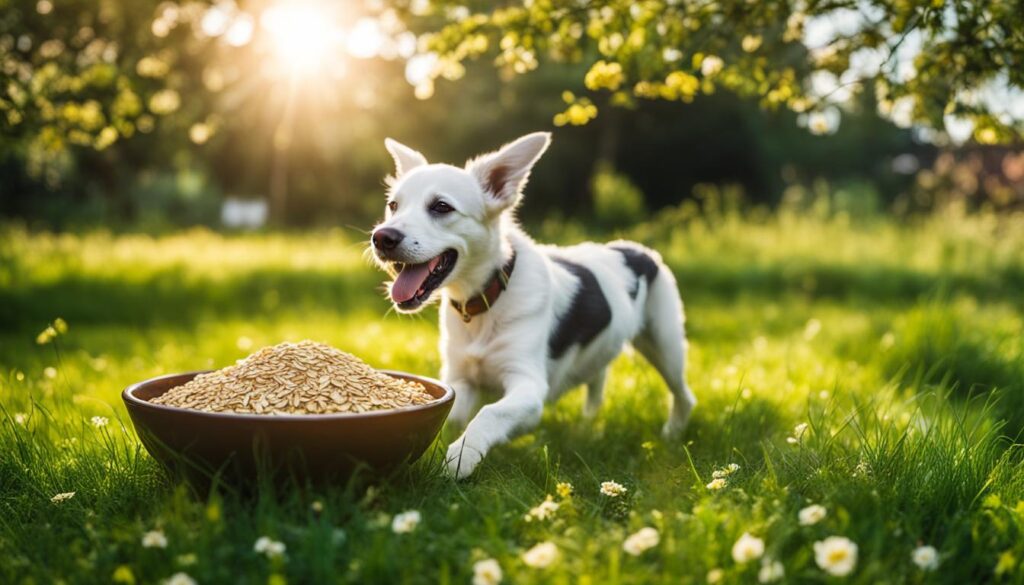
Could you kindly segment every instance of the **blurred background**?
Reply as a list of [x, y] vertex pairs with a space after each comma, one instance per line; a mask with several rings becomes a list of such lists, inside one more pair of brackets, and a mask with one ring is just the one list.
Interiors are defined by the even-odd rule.
[[[333, 226], [368, 228], [384, 207], [382, 179], [393, 169], [382, 142], [388, 135], [424, 152], [431, 161], [458, 163], [530, 131], [554, 130], [554, 145], [536, 171], [522, 215], [526, 223], [575, 222], [597, 229], [630, 225], [666, 208], [699, 210], [708, 197], [751, 206], [822, 205], [854, 214], [911, 213], [956, 201], [970, 208], [1014, 209], [1024, 201], [1024, 156], [1013, 127], [1024, 109], [1024, 99], [998, 67], [988, 67], [1001, 86], [1002, 125], [986, 126], [942, 111], [936, 124], [919, 123], [928, 115], [924, 88], [915, 88], [918, 105], [893, 99], [893, 84], [849, 83], [843, 72], [857, 69], [858, 45], [838, 77], [816, 52], [841, 50], [843, 29], [891, 16], [872, 2], [839, 12], [787, 2], [736, 20], [737, 38], [672, 37], [670, 10], [677, 4], [596, 2], [529, 2], [495, 10], [492, 3], [347, 2], [0, 0], [0, 216], [33, 227], [63, 230], [102, 225], [120, 230], [161, 230], [194, 225], [234, 228]], [[651, 100], [648, 81], [675, 69], [699, 86], [680, 98], [670, 92], [673, 72]], [[758, 79], [756, 66], [790, 79], [789, 85], [747, 87], [731, 78]], [[914, 64], [930, 37], [923, 36], [916, 53], [888, 55]], [[625, 53], [637, 31], [649, 33], [633, 53]], [[781, 108], [765, 101], [784, 89]], [[545, 36], [528, 36], [540, 21]], [[718, 47], [714, 56], [691, 48]]]
[[[790, 581], [831, 580], [816, 567], [811, 540], [840, 533], [860, 545], [860, 561], [849, 583], [1024, 583], [1024, 294], [1024, 10], [1016, 0], [0, 0], [0, 583], [467, 583], [478, 555], [495, 555], [511, 582], [643, 583], [655, 573], [675, 582], [752, 582], [762, 563], [735, 563], [729, 548], [747, 530], [768, 542], [763, 559], [783, 562]], [[437, 161], [456, 163], [538, 129], [553, 132], [554, 143], [532, 174], [520, 216], [537, 240], [559, 244], [624, 237], [655, 248], [676, 278], [687, 310], [687, 376], [701, 402], [684, 442], [659, 439], [669, 393], [637, 352], [625, 351], [611, 367], [607, 406], [594, 420], [582, 418], [582, 387], [549, 407], [538, 430], [493, 451], [478, 478], [455, 488], [431, 470], [460, 431], [449, 425], [436, 456], [371, 496], [358, 489], [263, 491], [256, 501], [227, 492], [195, 501], [147, 456], [130, 427], [119, 393], [132, 382], [169, 373], [223, 367], [267, 345], [312, 338], [355, 354], [375, 367], [433, 375], [440, 370], [436, 306], [415, 317], [396, 313], [366, 255], [367, 231], [383, 216], [389, 135]], [[579, 490], [551, 523], [523, 522], [524, 514], [563, 480]], [[634, 559], [623, 553], [623, 536], [648, 521], [663, 533], [662, 549]], [[561, 562], [541, 573], [522, 565], [520, 552], [548, 537], [565, 551]], [[380, 516], [412, 508], [424, 512], [420, 531], [392, 538]], [[287, 540], [287, 555], [269, 562], [252, 550], [257, 537]], [[933, 544], [943, 565], [932, 575], [911, 562], [911, 550]], [[798, 526], [798, 510], [812, 502], [829, 508], [820, 526]], [[598, 490], [605, 478], [623, 482], [630, 494], [611, 504]], [[742, 466], [724, 493], [707, 486], [732, 461]], [[140, 549], [156, 530], [166, 531], [167, 550]]]

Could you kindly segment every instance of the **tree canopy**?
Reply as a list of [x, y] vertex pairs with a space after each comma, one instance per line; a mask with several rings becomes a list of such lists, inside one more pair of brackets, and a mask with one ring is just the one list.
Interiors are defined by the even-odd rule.
[[[463, 61], [496, 51], [495, 63], [506, 76], [526, 73], [549, 61], [589, 62], [584, 81], [588, 90], [611, 92], [610, 104], [628, 106], [638, 99], [690, 100], [723, 89], [758, 99], [763, 108], [786, 108], [802, 114], [812, 132], [828, 132], [835, 124], [833, 107], [864, 91], [875, 91], [880, 111], [904, 126], [914, 122], [939, 131], [954, 125], [973, 124], [973, 136], [978, 142], [991, 143], [1019, 138], [1024, 118], [1024, 6], [1019, 2], [968, 2], [944, 0], [854, 1], [641, 0], [637, 1], [529, 0], [522, 4], [474, 13], [452, 7], [443, 12], [448, 23], [424, 37], [426, 47], [440, 55], [434, 76], [457, 77]], [[565, 94], [566, 110], [555, 117], [555, 124], [585, 124], [599, 112], [589, 97]]]
[[[322, 151], [352, 151], [360, 137], [344, 136], [322, 120], [341, 120], [353, 129], [362, 126], [360, 111], [402, 112], [404, 95], [430, 101], [442, 85], [467, 88], [467, 70], [480, 77], [489, 62], [503, 83], [535, 77], [550, 69], [563, 81], [534, 84], [547, 93], [536, 105], [555, 126], [584, 126], [618, 108], [636, 108], [649, 101], [690, 103], [703, 96], [727, 94], [753, 101], [767, 111], [793, 111], [798, 124], [815, 134], [835, 133], [843, 117], [867, 108], [935, 144], [1014, 142], [1024, 133], [1024, 10], [1021, 2], [932, 0], [857, 1], [641, 0], [527, 0], [519, 2], [424, 0], [368, 0], [362, 3], [168, 0], [0, 0], [0, 159], [22, 166], [31, 180], [53, 188], [86, 162], [110, 189], [122, 170], [106, 153], [128, 142], [134, 146], [119, 153], [119, 162], [163, 160], [178, 168], [211, 164], [240, 190], [252, 189], [242, 166], [269, 168], [271, 193], [289, 183], [286, 151], [299, 151], [316, 142]], [[190, 149], [220, 141], [216, 154], [199, 158]], [[186, 180], [168, 188], [187, 191], [196, 181]]]

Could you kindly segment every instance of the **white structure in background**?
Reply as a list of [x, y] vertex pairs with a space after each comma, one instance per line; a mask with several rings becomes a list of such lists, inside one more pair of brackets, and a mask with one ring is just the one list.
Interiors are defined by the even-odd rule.
[[236, 197], [227, 197], [223, 203], [221, 213], [221, 220], [224, 226], [229, 228], [252, 229], [257, 229], [266, 225], [268, 214], [268, 202], [263, 199], [244, 199]]
[[899, 174], [908, 175], [914, 175], [920, 168], [920, 160], [913, 154], [909, 153], [905, 153], [897, 156], [892, 159], [891, 164], [892, 171]]

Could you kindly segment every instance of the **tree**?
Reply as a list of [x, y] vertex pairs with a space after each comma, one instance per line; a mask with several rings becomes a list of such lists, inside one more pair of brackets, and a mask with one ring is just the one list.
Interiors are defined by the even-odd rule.
[[[515, 91], [529, 102], [520, 123], [584, 126], [600, 115], [602, 120], [576, 132], [576, 157], [607, 160], [623, 148], [614, 108], [637, 108], [636, 115], [659, 111], [677, 121], [700, 115], [707, 103], [752, 102], [821, 135], [835, 132], [841, 118], [864, 121], [879, 112], [931, 141], [1012, 142], [1024, 130], [1024, 9], [1019, 2], [971, 2], [948, 0], [841, 1], [663, 0], [527, 0], [497, 4], [488, 0], [366, 0], [360, 3], [326, 0], [0, 0], [0, 171], [4, 185], [0, 213], [20, 213], [45, 194], [48, 209], [64, 209], [63, 201], [99, 201], [133, 221], [141, 204], [176, 210], [215, 209], [221, 192], [260, 196], [271, 193], [278, 219], [316, 220], [325, 205], [344, 213], [361, 208], [357, 194], [380, 188], [374, 177], [386, 156], [361, 146], [396, 130], [433, 136], [443, 126], [448, 148], [488, 148], [495, 130], [508, 129], [507, 108]], [[413, 114], [413, 99], [430, 100], [436, 89], [445, 102], [422, 102]], [[479, 71], [494, 63], [502, 83]], [[784, 149], [783, 131], [769, 134]], [[637, 182], [646, 191], [663, 190]]]
[[[879, 110], [902, 126], [914, 122], [934, 130], [959, 134], [973, 130], [974, 139], [985, 144], [1018, 139], [1024, 127], [1024, 6], [1020, 2], [939, 0], [847, 1], [789, 0], [765, 2], [742, 0], [529, 0], [473, 13], [445, 1], [432, 12], [436, 31], [426, 35], [425, 45], [438, 56], [429, 83], [439, 76], [457, 77], [462, 61], [496, 53], [494, 62], [505, 76], [527, 73], [547, 61], [589, 63], [584, 82], [591, 92], [610, 92], [610, 105], [629, 106], [639, 99], [690, 100], [722, 89], [758, 99], [763, 108], [791, 108], [814, 133], [832, 132], [839, 120], [835, 105], [865, 91], [875, 92]], [[555, 124], [585, 124], [599, 113], [592, 97], [565, 94], [566, 109], [554, 117]], [[939, 142], [947, 138], [941, 134], [931, 134]]]

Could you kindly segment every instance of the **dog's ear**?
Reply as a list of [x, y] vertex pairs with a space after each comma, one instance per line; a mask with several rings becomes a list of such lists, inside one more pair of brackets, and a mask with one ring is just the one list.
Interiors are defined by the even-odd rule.
[[533, 166], [550, 144], [551, 136], [549, 132], [536, 132], [522, 137], [504, 146], [496, 152], [481, 156], [467, 163], [466, 169], [479, 181], [484, 191], [490, 198], [490, 207], [501, 211], [517, 204]]
[[385, 144], [386, 148], [393, 158], [396, 166], [396, 176], [400, 176], [408, 172], [417, 167], [428, 164], [426, 158], [419, 152], [390, 138], [385, 138]]

